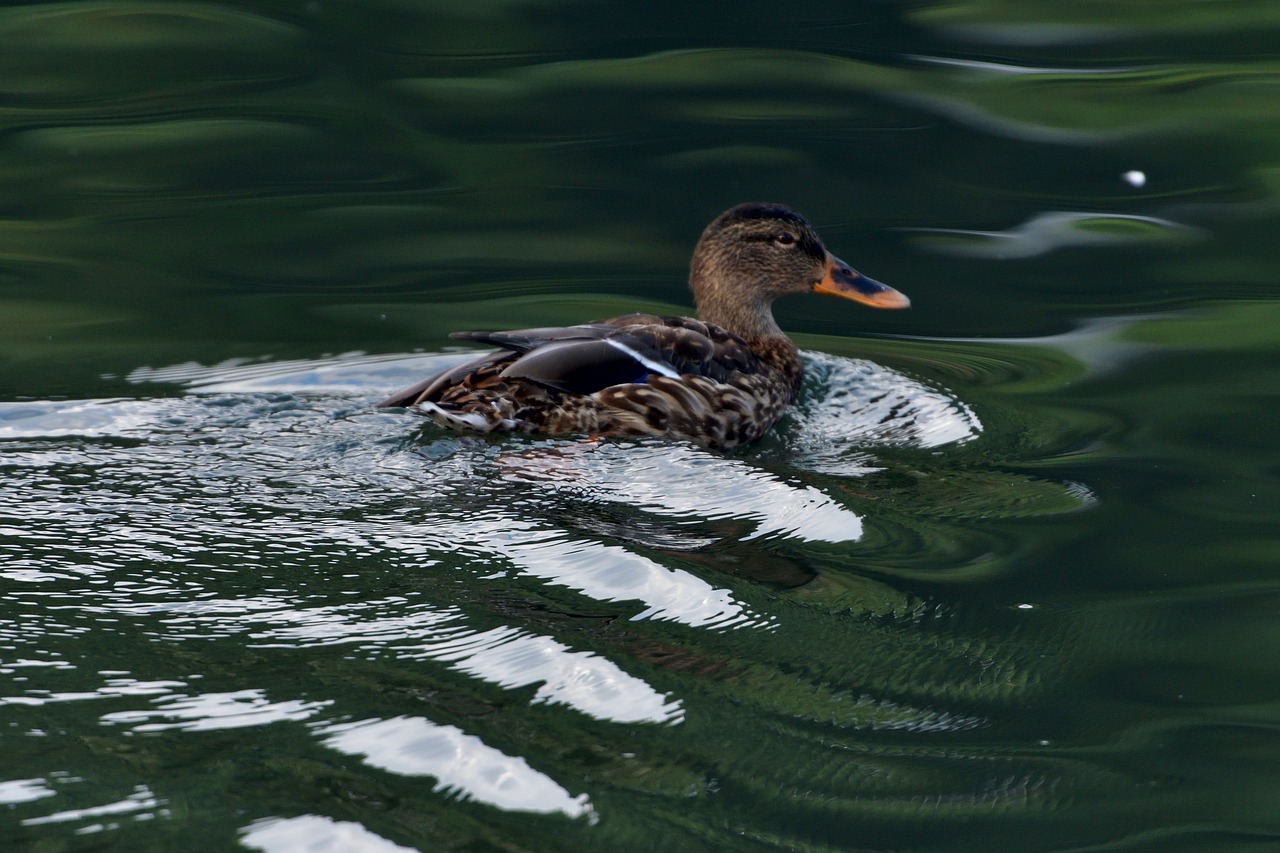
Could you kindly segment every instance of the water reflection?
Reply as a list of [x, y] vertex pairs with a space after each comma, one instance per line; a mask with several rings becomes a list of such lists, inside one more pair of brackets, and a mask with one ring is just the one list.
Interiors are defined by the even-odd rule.
[[[1069, 356], [1084, 368], [1083, 376], [1094, 378], [1117, 371], [1141, 356], [1155, 353], [1157, 347], [1133, 338], [1132, 330], [1153, 320], [1161, 322], [1168, 320], [1167, 316], [1148, 315], [1119, 318], [1097, 318], [1081, 324], [1073, 330], [1059, 334], [1032, 338], [1006, 338], [1001, 343], [1005, 345], [1055, 351]], [[965, 343], [985, 343], [985, 339], [965, 338], [935, 338], [934, 341], [953, 341]]]
[[669, 445], [606, 445], [587, 452], [507, 459], [503, 467], [520, 480], [538, 482], [578, 500], [625, 504], [633, 509], [668, 517], [676, 523], [704, 524], [706, 520], [731, 519], [748, 524], [739, 542], [767, 535], [784, 536], [801, 540], [835, 542], [855, 541], [862, 535], [862, 519], [815, 488], [790, 484], [743, 461], [716, 456], [692, 447]]
[[1060, 212], [1043, 212], [1026, 222], [1005, 231], [976, 231], [953, 229], [910, 229], [919, 236], [914, 241], [926, 250], [959, 256], [1013, 259], [1034, 257], [1067, 248], [1178, 243], [1206, 236], [1199, 229], [1158, 217], [1127, 214]]
[[[451, 668], [508, 689], [539, 685], [532, 701], [566, 705], [596, 718], [618, 722], [668, 722], [680, 719], [679, 703], [670, 702], [642, 681], [626, 674], [611, 662], [591, 654], [576, 652], [548, 637], [533, 635], [514, 628], [497, 628], [482, 632], [467, 628], [461, 612], [454, 609], [434, 609], [410, 604], [402, 599], [322, 608], [295, 606], [256, 614], [244, 621], [255, 648], [293, 648], [353, 644], [365, 654], [387, 654], [398, 660], [432, 660], [450, 663]], [[187, 636], [212, 620], [223, 630], [237, 618], [226, 611], [220, 616], [191, 615], [165, 620], [177, 636]]]
[[272, 853], [313, 853], [317, 851], [348, 851], [352, 853], [416, 853], [418, 848], [399, 846], [350, 821], [338, 821], [318, 815], [303, 815], [290, 818], [268, 818], [257, 821], [241, 830], [241, 842], [246, 848]]
[[[169, 810], [165, 808], [166, 802], [158, 797], [145, 785], [138, 785], [130, 795], [121, 800], [97, 806], [65, 810], [23, 820], [21, 825], [28, 826], [82, 821], [89, 819], [119, 816], [122, 820], [126, 814], [130, 820], [137, 820], [168, 816]], [[97, 822], [78, 827], [77, 834], [93, 834], [107, 829], [118, 828], [119, 824], [112, 822]]]
[[131, 732], [144, 733], [171, 730], [202, 731], [264, 725], [276, 722], [305, 720], [313, 716], [332, 701], [308, 702], [293, 700], [272, 703], [261, 689], [246, 689], [227, 693], [199, 694], [191, 696], [179, 694], [164, 696], [153, 701], [151, 710], [111, 712], [100, 717], [103, 725], [126, 725]]
[[0, 804], [8, 805], [33, 801], [55, 795], [55, 791], [48, 787], [43, 779], [17, 779], [0, 782]]
[[[896, 452], [920, 460], [977, 443], [985, 428], [973, 408], [938, 386], [864, 360], [810, 353], [803, 399], [777, 436], [736, 456], [643, 439], [584, 445], [569, 439], [482, 439], [447, 434], [412, 417], [370, 410], [375, 392], [459, 358], [455, 353], [379, 357], [350, 353], [321, 360], [140, 368], [129, 376], [138, 387], [179, 382], [193, 393], [170, 398], [25, 402], [0, 406], [7, 474], [24, 497], [9, 524], [2, 572], [34, 615], [6, 638], [16, 648], [43, 645], [56, 636], [114, 637], [120, 664], [89, 689], [72, 661], [34, 653], [13, 656], [6, 669], [43, 674], [13, 687], [0, 705], [65, 715], [89, 701], [97, 728], [132, 738], [231, 737], [245, 729], [304, 730], [314, 749], [358, 756], [365, 773], [431, 781], [437, 795], [514, 812], [594, 819], [600, 801], [573, 790], [565, 749], [588, 752], [610, 787], [713, 790], [698, 767], [714, 759], [704, 746], [709, 694], [748, 710], [751, 728], [774, 719], [800, 766], [831, 777], [831, 743], [816, 743], [803, 729], [819, 720], [893, 796], [917, 797], [940, 778], [918, 768], [942, 762], [931, 744], [887, 751], [860, 742], [862, 736], [952, 737], [988, 729], [998, 709], [1025, 704], [1054, 672], [1041, 643], [940, 629], [950, 617], [909, 593], [849, 569], [851, 558], [885, 578], [904, 573], [919, 544], [885, 535], [898, 521], [876, 492], [893, 486]], [[1001, 784], [987, 778], [996, 765], [971, 757], [972, 770], [950, 769], [955, 802], [1040, 805], [1058, 767], [1005, 761]], [[314, 815], [250, 824], [245, 845], [281, 850], [303, 838], [348, 838], [376, 849], [388, 841], [359, 825]], [[723, 764], [722, 773], [750, 791], [793, 786], [795, 769], [777, 767], [773, 746]], [[225, 667], [177, 666], [196, 647], [198, 660], [230, 655], [258, 660], [254, 681]], [[646, 733], [687, 731], [687, 756], [672, 756]], [[913, 519], [928, 548], [952, 547], [947, 528]], [[145, 676], [125, 664], [140, 655], [159, 658]], [[844, 651], [833, 658], [802, 652], [811, 644]], [[92, 530], [93, 561], [73, 548]], [[1073, 501], [1059, 485], [1043, 482], [1055, 502]], [[551, 727], [524, 725], [529, 714], [550, 714]], [[861, 776], [836, 788], [857, 800]], [[38, 780], [12, 796], [43, 791]]]
[[370, 720], [324, 727], [321, 731], [326, 746], [362, 758], [372, 766], [408, 776], [429, 776], [437, 779], [435, 791], [456, 791], [469, 798], [504, 809], [522, 812], [558, 812], [574, 818], [591, 812], [585, 793], [574, 798], [553, 781], [529, 767], [524, 759], [505, 755], [487, 746], [477, 738], [451, 726], [439, 726], [421, 718]]
[[[553, 3], [523, 0], [249, 3], [70, 0], [0, 8], [0, 328], [0, 584], [0, 846], [13, 849], [244, 847], [265, 850], [603, 849], [1150, 850], [1205, 853], [1276, 844], [1277, 412], [1277, 4], [964, 0], [787, 7]], [[316, 352], [441, 346], [449, 329], [547, 325], [686, 304], [687, 247], [710, 213], [747, 198], [779, 198], [810, 212], [833, 241], [916, 296], [918, 310], [862, 328], [928, 337], [844, 339], [858, 314], [798, 312], [783, 324], [815, 350], [802, 403], [772, 437], [725, 458], [636, 441], [578, 454], [563, 442], [468, 440], [367, 411], [371, 398], [459, 358], [451, 352], [309, 360]], [[1162, 320], [1089, 324], [1088, 318], [1173, 311]], [[643, 495], [628, 492], [628, 459], [644, 460]]]
[[[130, 678], [110, 678], [106, 684], [93, 691], [54, 691], [37, 688], [28, 688], [23, 695], [0, 697], [0, 705], [42, 706], [57, 703], [139, 696], [162, 696], [168, 694], [175, 688], [184, 686], [184, 682], [172, 681], [157, 681], [145, 682]], [[64, 662], [65, 669], [76, 669], [73, 665]]]
[[[144, 401], [103, 399], [87, 401], [36, 401], [17, 403], [0, 403], [0, 438], [47, 438], [65, 436], [142, 436], [155, 426], [155, 405]], [[45, 465], [56, 461], [49, 456], [36, 451], [36, 455], [27, 457], [27, 465]], [[69, 462], [71, 457], [88, 458], [88, 454], [71, 449], [56, 451], [64, 456], [59, 462]]]

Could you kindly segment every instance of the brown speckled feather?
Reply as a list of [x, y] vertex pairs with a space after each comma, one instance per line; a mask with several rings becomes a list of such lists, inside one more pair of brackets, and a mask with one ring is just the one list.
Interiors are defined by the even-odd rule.
[[690, 278], [700, 319], [633, 314], [581, 326], [454, 335], [502, 347], [395, 393], [378, 405], [414, 407], [445, 427], [481, 432], [500, 430], [554, 434], [655, 435], [692, 441], [713, 448], [728, 448], [757, 439], [781, 417], [798, 392], [802, 370], [798, 350], [774, 323], [769, 303], [782, 294], [817, 290], [882, 307], [905, 307], [908, 301], [894, 290], [858, 275], [828, 253], [804, 218], [782, 206], [751, 204], [729, 210], [707, 227], [695, 251]]
[[639, 382], [611, 384], [590, 394], [571, 394], [527, 379], [502, 375], [523, 353], [498, 351], [441, 374], [449, 380], [428, 382], [420, 393], [409, 397], [402, 392], [389, 399], [389, 405], [417, 406], [443, 426], [486, 432], [496, 430], [559, 434], [654, 435], [688, 439], [717, 449], [755, 440], [778, 419], [795, 396], [801, 374], [800, 358], [789, 341], [758, 356], [740, 339], [711, 324], [687, 318], [633, 315], [606, 321], [617, 333], [649, 343], [666, 357], [666, 363], [680, 368], [678, 378], [652, 373]]

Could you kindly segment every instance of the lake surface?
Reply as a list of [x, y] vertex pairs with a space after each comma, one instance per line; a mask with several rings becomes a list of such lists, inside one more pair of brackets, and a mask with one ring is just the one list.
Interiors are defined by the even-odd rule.
[[[103, 3], [10, 4], [0, 14], [0, 848], [19, 850], [348, 850], [1262, 851], [1280, 847], [1280, 6], [1272, 2], [897, 2], [766, 5], [361, 2]], [[795, 411], [764, 441], [726, 455], [660, 441], [461, 437], [373, 403], [391, 390], [466, 357], [448, 331], [576, 323], [636, 310], [688, 313], [687, 258], [703, 225], [723, 209], [748, 199], [787, 202], [812, 219], [834, 253], [913, 297], [911, 312], [876, 312], [810, 297], [780, 302], [776, 315], [805, 351], [806, 381]]]

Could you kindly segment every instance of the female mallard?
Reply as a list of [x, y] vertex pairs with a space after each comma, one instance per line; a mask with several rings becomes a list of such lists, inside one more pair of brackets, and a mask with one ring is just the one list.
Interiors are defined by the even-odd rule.
[[499, 430], [552, 434], [659, 435], [722, 449], [756, 440], [776, 422], [796, 396], [803, 370], [798, 350], [775, 323], [770, 306], [775, 298], [792, 293], [816, 292], [838, 296], [880, 308], [907, 308], [910, 300], [896, 290], [859, 274], [827, 251], [812, 226], [796, 212], [777, 204], [747, 203], [722, 213], [704, 230], [692, 257], [690, 278], [698, 319], [633, 314], [579, 326], [498, 332], [457, 332], [450, 337], [487, 343], [501, 348], [392, 394], [379, 407], [414, 406], [442, 426], [484, 433]]

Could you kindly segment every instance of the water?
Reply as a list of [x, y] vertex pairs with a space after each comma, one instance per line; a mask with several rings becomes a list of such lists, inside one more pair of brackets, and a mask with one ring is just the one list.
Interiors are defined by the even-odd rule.
[[[11, 4], [0, 20], [0, 768], [0, 845], [8, 849], [493, 850], [1271, 850], [1280, 844], [1276, 814], [1279, 371], [1277, 13], [1271, 4], [892, 3], [693, 11], [676, 5], [336, 3], [107, 3]], [[787, 202], [811, 217], [835, 253], [913, 297], [911, 312], [873, 312], [813, 298], [781, 302], [776, 313], [804, 350], [808, 377], [793, 415], [761, 443], [726, 455], [665, 442], [461, 437], [371, 405], [386, 392], [465, 357], [447, 331], [578, 322], [633, 310], [688, 311], [684, 266], [700, 228], [722, 208], [753, 198]]]

